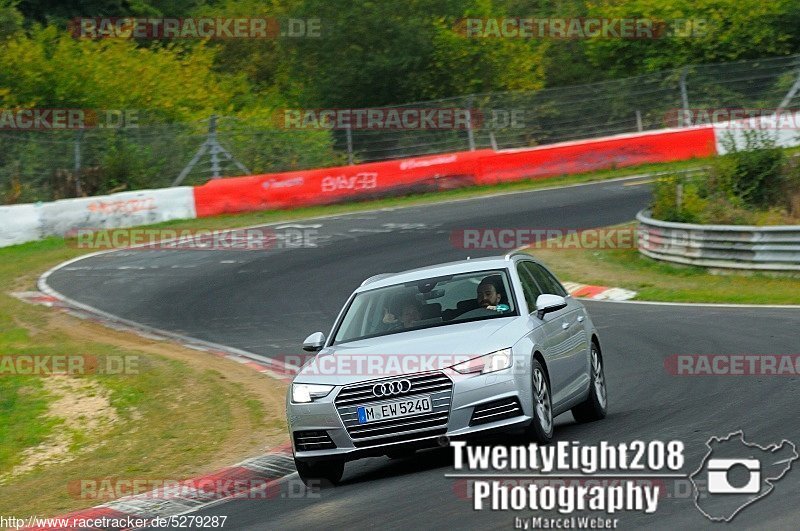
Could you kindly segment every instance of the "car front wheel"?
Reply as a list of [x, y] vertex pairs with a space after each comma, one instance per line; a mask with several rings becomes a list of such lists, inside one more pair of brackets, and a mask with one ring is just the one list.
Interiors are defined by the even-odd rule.
[[545, 370], [539, 361], [534, 358], [532, 366], [533, 416], [531, 423], [528, 429], [528, 434], [539, 443], [544, 444], [548, 443], [552, 439], [554, 428], [550, 385]]
[[599, 348], [596, 343], [592, 342], [590, 354], [591, 356], [591, 374], [590, 391], [587, 400], [571, 409], [572, 413], [576, 421], [581, 423], [599, 420], [605, 417], [607, 412], [607, 390], [602, 357]]

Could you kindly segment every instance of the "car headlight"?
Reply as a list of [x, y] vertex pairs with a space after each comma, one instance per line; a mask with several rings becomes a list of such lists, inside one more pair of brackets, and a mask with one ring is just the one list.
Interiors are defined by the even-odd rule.
[[513, 361], [511, 348], [507, 348], [457, 364], [452, 367], [456, 371], [463, 374], [479, 373], [484, 374], [493, 372], [505, 369], [511, 366]]
[[308, 384], [292, 384], [292, 402], [297, 403], [309, 403], [316, 399], [322, 398], [328, 395], [335, 386], [330, 385]]

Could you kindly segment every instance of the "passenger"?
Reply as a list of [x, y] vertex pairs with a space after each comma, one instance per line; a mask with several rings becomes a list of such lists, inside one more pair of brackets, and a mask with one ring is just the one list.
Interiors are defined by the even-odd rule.
[[389, 308], [384, 308], [384, 315], [382, 321], [384, 325], [393, 325], [404, 328], [410, 328], [417, 322], [421, 320], [421, 310], [420, 306], [415, 297], [405, 297], [395, 306], [399, 311], [399, 321], [394, 312], [390, 312]]

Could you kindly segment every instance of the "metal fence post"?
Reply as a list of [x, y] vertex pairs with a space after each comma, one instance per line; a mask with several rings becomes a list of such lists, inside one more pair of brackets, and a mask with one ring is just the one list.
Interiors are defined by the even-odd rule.
[[681, 74], [679, 83], [680, 85], [681, 98], [682, 104], [684, 111], [684, 117], [688, 123], [686, 124], [680, 124], [683, 125], [692, 125], [691, 117], [689, 112], [689, 106], [688, 95], [686, 85], [686, 77], [688, 72], [688, 68], [684, 67]]
[[221, 167], [219, 155], [221, 155], [226, 161], [234, 163], [245, 175], [251, 173], [246, 167], [232, 156], [217, 140], [216, 115], [212, 114], [209, 120], [209, 131], [206, 139], [195, 154], [191, 160], [183, 169], [178, 176], [173, 182], [172, 186], [179, 186], [185, 178], [206, 152], [210, 153], [212, 172], [212, 178], [216, 179], [221, 177]]
[[82, 197], [82, 190], [80, 174], [81, 168], [81, 145], [82, 131], [78, 129], [75, 134], [73, 154], [74, 160], [74, 166], [73, 173], [75, 180], [75, 187], [76, 197]]
[[217, 141], [216, 123], [217, 117], [215, 114], [211, 114], [209, 122], [209, 130], [207, 140], [208, 145], [210, 149], [210, 153], [212, 176], [213, 179], [218, 179], [221, 175], [221, 171], [220, 162], [218, 157], [219, 149], [219, 145]]
[[347, 154], [348, 165], [353, 165], [354, 162], [353, 147], [352, 129], [350, 124], [348, 123], [346, 127]]
[[473, 97], [474, 96], [470, 95], [467, 101], [467, 133], [469, 149], [471, 151], [475, 151], [476, 147], [475, 144], [474, 133], [472, 125], [472, 109]]
[[796, 94], [800, 88], [800, 73], [798, 73], [798, 76], [793, 84], [779, 105], [777, 111], [776, 109], [776, 114], [783, 110], [789, 104]]
[[490, 143], [493, 150], [496, 151], [498, 150], [498, 147], [495, 136], [494, 131], [490, 131], [489, 133]]
[[636, 115], [636, 119], [637, 129], [640, 133], [641, 132], [643, 131], [643, 127], [641, 113], [639, 109], [636, 109], [635, 113]]

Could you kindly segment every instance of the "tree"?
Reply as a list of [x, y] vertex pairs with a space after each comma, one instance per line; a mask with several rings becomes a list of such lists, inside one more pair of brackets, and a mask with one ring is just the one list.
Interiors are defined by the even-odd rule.
[[280, 41], [288, 66], [281, 81], [303, 80], [298, 97], [309, 105], [355, 107], [384, 105], [433, 98], [454, 96], [475, 92], [535, 88], [541, 84], [540, 57], [536, 48], [528, 41], [497, 38], [473, 39], [463, 36], [458, 21], [466, 17], [503, 16], [504, 12], [489, 1], [475, 0], [465, 3], [452, 0], [409, 0], [405, 2], [388, 2], [376, 1], [339, 5], [323, 0], [303, 0], [291, 12], [291, 16], [301, 18], [317, 17], [323, 21], [322, 37]]
[[589, 16], [611, 18], [627, 18], [646, 19], [665, 22], [667, 30], [659, 39], [628, 39], [594, 38], [587, 41], [586, 52], [590, 61], [599, 68], [604, 68], [609, 78], [628, 76], [682, 66], [688, 64], [722, 62], [790, 54], [800, 52], [800, 34], [796, 31], [800, 23], [800, 4], [793, 0], [775, 0], [768, 2], [756, 0], [637, 0], [622, 3], [615, 0], [600, 0], [589, 4]]
[[246, 92], [248, 87], [241, 76], [221, 76], [213, 71], [215, 51], [203, 45], [194, 46], [189, 54], [181, 45], [155, 45], [149, 48], [138, 47], [135, 42], [123, 39], [112, 39], [97, 41], [75, 39], [53, 26], [33, 28], [28, 34], [19, 32], [0, 44], [0, 84], [7, 92], [0, 94], [2, 107], [81, 108], [106, 109], [138, 109], [144, 121], [188, 121], [206, 117], [213, 111], [227, 112], [232, 110], [232, 102], [236, 94]]

